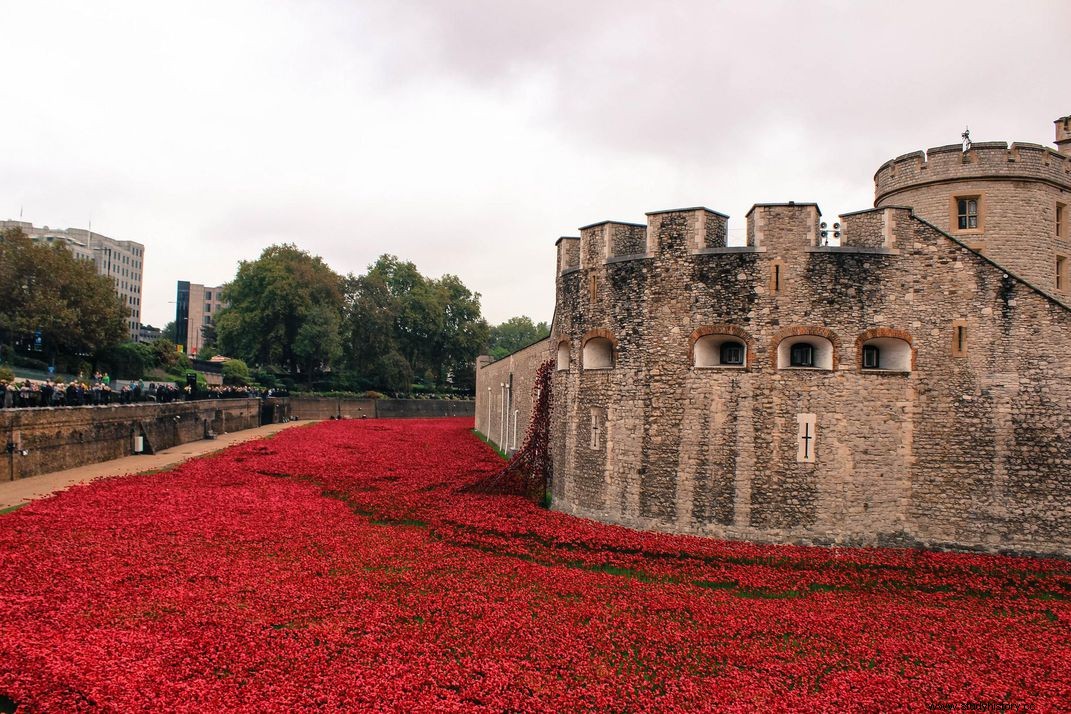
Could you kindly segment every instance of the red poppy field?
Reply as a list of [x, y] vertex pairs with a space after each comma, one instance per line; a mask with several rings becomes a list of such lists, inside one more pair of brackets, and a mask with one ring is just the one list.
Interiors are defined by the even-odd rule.
[[644, 533], [578, 520], [513, 497], [459, 491], [499, 471], [503, 462], [470, 432], [471, 419], [328, 422], [287, 431], [163, 473], [102, 480], [0, 516], [0, 560], [4, 574], [0, 627], [0, 700], [23, 711], [657, 711], [1058, 711], [1071, 702], [1071, 564], [1063, 561], [872, 549], [858, 550], [756, 545]]

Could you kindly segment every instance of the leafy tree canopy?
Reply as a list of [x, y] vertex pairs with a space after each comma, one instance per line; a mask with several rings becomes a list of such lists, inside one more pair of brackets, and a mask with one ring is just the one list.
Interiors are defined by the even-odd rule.
[[[320, 257], [313, 256], [291, 244], [269, 246], [255, 261], [241, 261], [236, 278], [224, 289], [223, 295], [229, 306], [219, 312], [215, 322], [219, 347], [223, 353], [257, 365], [278, 365], [286, 367], [292, 373], [319, 363], [325, 367], [338, 351], [330, 346], [318, 354], [310, 345], [317, 336], [324, 337], [323, 325], [339, 322], [343, 305], [343, 279], [327, 266]], [[304, 327], [312, 322], [316, 328]]]
[[456, 276], [448, 275], [435, 279], [424, 277], [412, 262], [405, 262], [392, 255], [382, 255], [369, 269], [366, 275], [347, 278], [347, 309], [343, 329], [344, 363], [353, 371], [364, 376], [369, 386], [388, 391], [407, 391], [414, 374], [423, 375], [442, 386], [452, 377], [455, 386], [466, 387], [471, 381], [474, 362], [487, 340], [487, 326], [480, 313], [480, 294], [471, 292]]
[[31, 340], [36, 332], [40, 331], [44, 350], [53, 357], [57, 354], [86, 354], [119, 344], [125, 335], [126, 309], [111, 280], [97, 274], [91, 262], [76, 259], [65, 247], [31, 242], [18, 228], [0, 233], [0, 335], [12, 348], [17, 340]]
[[233, 358], [225, 361], [222, 366], [222, 377], [224, 385], [242, 386], [246, 386], [250, 384], [251, 380], [250, 372], [245, 362], [237, 358]]
[[505, 322], [491, 327], [489, 334], [489, 353], [495, 360], [500, 359], [549, 335], [550, 331], [548, 323], [544, 322], [535, 323], [527, 316], [512, 317]]

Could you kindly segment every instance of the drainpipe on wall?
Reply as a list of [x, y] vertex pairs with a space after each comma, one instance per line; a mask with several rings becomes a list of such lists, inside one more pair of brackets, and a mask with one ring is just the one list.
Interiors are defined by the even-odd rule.
[[500, 432], [497, 444], [501, 450], [503, 450], [505, 430], [505, 393], [505, 383], [500, 383]]

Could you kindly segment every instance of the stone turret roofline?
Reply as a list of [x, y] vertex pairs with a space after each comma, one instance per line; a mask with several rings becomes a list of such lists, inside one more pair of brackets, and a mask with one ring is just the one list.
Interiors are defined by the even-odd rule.
[[642, 224], [629, 222], [609, 220], [602, 220], [594, 223], [579, 227], [578, 230], [585, 230], [596, 227], [610, 224], [617, 225], [621, 225], [646, 228], [646, 224]]
[[784, 207], [814, 207], [820, 216], [822, 215], [821, 211], [817, 203], [813, 202], [800, 202], [788, 201], [790, 202], [774, 203], [757, 203], [752, 206], [745, 215], [745, 218], [750, 216], [757, 208]]
[[563, 241], [568, 240], [574, 240], [578, 241], [581, 239], [577, 236], [563, 236], [558, 238], [554, 245], [557, 246]]
[[[1020, 151], [1024, 150], [1042, 152], [1052, 159], [1061, 162], [1066, 161], [1068, 157], [1049, 146], [1030, 142], [1014, 142], [1010, 144], [1005, 141], [991, 141], [987, 142], [974, 142], [967, 153], [973, 152]], [[877, 170], [874, 175], [875, 182], [883, 172], [896, 165], [914, 161], [924, 165], [934, 156], [952, 153], [964, 153], [962, 144], [952, 144], [928, 148], [924, 151], [918, 150], [900, 155], [883, 163]]]
[[700, 210], [708, 212], [726, 219], [730, 219], [728, 215], [703, 206], [693, 206], [684, 208], [668, 209], [658, 210], [644, 213], [648, 216], [670, 213], [674, 213], [691, 212]]

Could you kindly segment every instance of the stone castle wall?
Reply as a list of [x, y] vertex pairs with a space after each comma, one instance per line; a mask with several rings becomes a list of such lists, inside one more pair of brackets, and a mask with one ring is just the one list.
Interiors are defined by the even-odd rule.
[[[1041, 553], [1071, 554], [1071, 355], [1071, 311], [902, 209], [877, 209], [843, 216], [843, 245], [825, 248], [818, 239], [820, 214], [815, 204], [756, 206], [748, 216], [748, 246], [728, 249], [717, 239], [720, 214], [700, 208], [649, 214], [645, 256], [616, 256], [611, 245], [637, 245], [635, 231], [627, 241], [615, 240], [612, 224], [598, 224], [558, 243], [557, 309], [550, 342], [569, 350], [553, 380], [554, 507], [571, 513], [642, 528], [764, 541], [864, 544], [912, 544]], [[726, 335], [747, 344], [744, 366], [695, 367], [696, 340]], [[799, 338], [829, 346], [826, 369], [780, 367], [778, 355]], [[906, 347], [903, 369], [862, 370], [861, 351], [865, 342]], [[611, 369], [584, 369], [585, 345], [609, 340], [615, 362]], [[812, 461], [800, 460], [802, 428], [813, 419]]]
[[[522, 447], [530, 422], [533, 404], [532, 395], [537, 370], [551, 355], [551, 342], [549, 338], [535, 343], [500, 360], [492, 362], [485, 356], [478, 358], [476, 377], [475, 428], [502, 451], [507, 452]], [[503, 385], [512, 385], [507, 390]]]
[[[963, 241], [1037, 287], [1067, 302], [1071, 296], [1065, 276], [1065, 289], [1058, 291], [1056, 281], [1056, 257], [1071, 257], [1071, 229], [1059, 238], [1056, 234], [1056, 205], [1071, 206], [1071, 158], [1040, 145], [998, 142], [976, 143], [965, 153], [960, 145], [943, 146], [902, 156], [883, 164], [875, 175], [875, 206], [911, 206], [915, 214]], [[979, 204], [979, 227], [960, 231], [956, 219], [955, 197], [977, 197]]]

